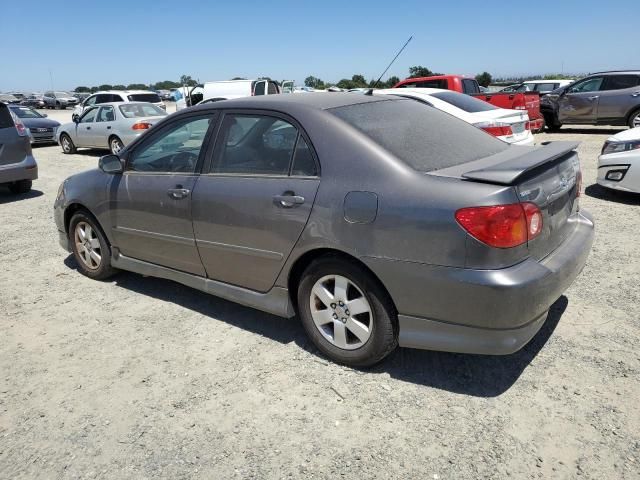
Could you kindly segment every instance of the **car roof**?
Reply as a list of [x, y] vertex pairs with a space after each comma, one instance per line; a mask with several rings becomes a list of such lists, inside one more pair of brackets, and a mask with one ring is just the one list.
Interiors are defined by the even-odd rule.
[[335, 92], [311, 92], [305, 95], [285, 94], [265, 95], [226, 100], [199, 105], [193, 108], [202, 109], [241, 109], [245, 108], [260, 109], [262, 108], [275, 110], [292, 108], [307, 108], [319, 110], [324, 110], [339, 107], [372, 102], [387, 101], [391, 99], [357, 93]]
[[636, 74], [640, 75], [640, 70], [612, 70], [614, 71], [610, 71], [594, 72], [590, 74], [588, 75], [590, 76], [594, 75], [613, 74]]

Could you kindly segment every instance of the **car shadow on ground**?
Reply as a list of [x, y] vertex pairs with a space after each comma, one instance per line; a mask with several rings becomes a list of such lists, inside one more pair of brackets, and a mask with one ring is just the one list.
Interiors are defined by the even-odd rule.
[[20, 194], [15, 194], [10, 191], [7, 186], [0, 186], [0, 204], [11, 203], [33, 198], [36, 198], [43, 195], [43, 191], [35, 190], [33, 189], [26, 193]]
[[640, 205], [640, 194], [609, 189], [605, 188], [598, 184], [592, 184], [585, 188], [585, 193], [586, 195], [596, 199], [614, 202], [629, 205]]
[[[399, 348], [381, 363], [365, 371], [377, 374], [386, 374], [398, 380], [452, 392], [481, 397], [495, 397], [505, 392], [512, 386], [550, 338], [568, 304], [567, 298], [563, 295], [552, 305], [546, 321], [536, 336], [521, 351], [505, 356], [472, 355]], [[294, 342], [301, 348], [313, 355], [323, 357], [307, 337], [297, 318], [285, 319], [234, 303], [167, 280], [143, 276], [128, 272], [121, 272], [111, 280], [118, 286], [137, 293], [173, 303], [206, 316], [265, 337], [283, 344]], [[75, 259], [70, 254], [64, 262], [69, 268], [77, 270]]]

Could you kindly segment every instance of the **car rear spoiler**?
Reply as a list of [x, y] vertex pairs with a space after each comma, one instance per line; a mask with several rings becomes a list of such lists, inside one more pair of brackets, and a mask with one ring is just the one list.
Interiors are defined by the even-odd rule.
[[536, 147], [512, 146], [496, 154], [466, 163], [438, 170], [428, 172], [429, 175], [459, 178], [471, 181], [503, 185], [512, 185], [522, 180], [526, 176], [533, 176], [537, 168], [548, 168], [550, 163], [559, 162], [577, 148], [580, 142], [558, 141], [543, 143]]

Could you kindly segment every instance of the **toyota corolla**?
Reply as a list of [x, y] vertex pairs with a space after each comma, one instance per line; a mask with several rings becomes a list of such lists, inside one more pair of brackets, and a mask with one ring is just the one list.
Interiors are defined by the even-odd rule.
[[575, 143], [555, 142], [537, 147], [512, 146], [452, 116], [410, 99], [356, 94], [311, 93], [306, 95], [274, 95], [217, 102], [188, 109], [167, 117], [120, 152], [100, 159], [99, 168], [72, 176], [61, 185], [55, 204], [55, 218], [63, 247], [74, 254], [81, 273], [95, 279], [106, 279], [120, 269], [172, 280], [242, 304], [285, 317], [298, 316], [318, 350], [337, 362], [363, 367], [380, 361], [397, 346], [485, 354], [509, 354], [523, 347], [544, 324], [549, 309], [579, 274], [587, 259], [594, 236], [594, 221], [579, 205], [581, 174]]

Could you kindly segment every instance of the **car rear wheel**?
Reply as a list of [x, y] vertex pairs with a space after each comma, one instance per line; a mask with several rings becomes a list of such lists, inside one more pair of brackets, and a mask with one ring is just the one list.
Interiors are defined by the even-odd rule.
[[9, 184], [9, 189], [12, 193], [17, 194], [21, 194], [26, 193], [30, 191], [32, 187], [32, 180], [21, 180]]
[[109, 144], [111, 153], [117, 155], [124, 149], [124, 145], [118, 137], [114, 136], [110, 139]]
[[98, 280], [103, 280], [108, 278], [114, 274], [115, 270], [111, 265], [111, 250], [105, 236], [97, 222], [92, 216], [82, 211], [75, 214], [70, 221], [68, 234], [74, 257], [79, 267], [81, 273], [90, 278]]
[[328, 357], [336, 362], [356, 367], [368, 367], [382, 360], [397, 346], [397, 316], [393, 304], [384, 290], [365, 268], [336, 257], [324, 257], [312, 263], [303, 273], [297, 295], [299, 315], [306, 332], [318, 349]]
[[60, 110], [61, 109], [61, 105], [60, 102], [56, 102], [55, 107], [56, 110]]
[[65, 154], [72, 154], [76, 152], [76, 148], [73, 142], [69, 136], [67, 134], [63, 133], [60, 137], [60, 144]]
[[637, 111], [632, 112], [629, 118], [628, 126], [631, 128], [635, 128], [640, 127], [640, 109], [636, 110]]

